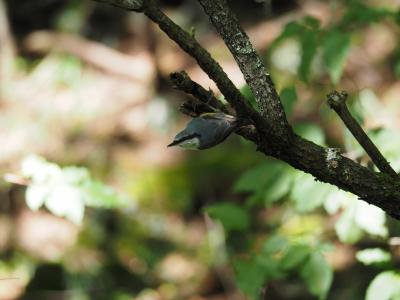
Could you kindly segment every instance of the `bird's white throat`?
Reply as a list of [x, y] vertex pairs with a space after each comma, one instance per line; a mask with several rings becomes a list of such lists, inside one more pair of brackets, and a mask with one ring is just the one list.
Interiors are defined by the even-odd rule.
[[195, 137], [185, 140], [178, 144], [178, 146], [185, 149], [196, 150], [197, 150], [200, 144], [199, 138], [198, 137]]

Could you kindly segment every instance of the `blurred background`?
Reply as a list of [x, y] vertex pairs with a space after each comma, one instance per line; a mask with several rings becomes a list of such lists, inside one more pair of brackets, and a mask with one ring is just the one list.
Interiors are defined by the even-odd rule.
[[[246, 299], [400, 299], [400, 224], [378, 209], [335, 187], [315, 181], [312, 177], [255, 151], [255, 146], [233, 135], [224, 143], [206, 151], [187, 151], [165, 147], [189, 119], [177, 110], [190, 97], [174, 89], [168, 77], [171, 72], [186, 70], [194, 80], [219, 94], [214, 85], [195, 63], [144, 16], [91, 1], [77, 0], [0, 0], [0, 224], [0, 299], [117, 299], [161, 300], [178, 299], [203, 300]], [[283, 101], [287, 115], [296, 132], [320, 145], [332, 147], [364, 165], [372, 168], [368, 158], [324, 101], [326, 94], [335, 88], [348, 90], [350, 109], [398, 172], [400, 168], [400, 17], [398, 0], [270, 0], [260, 1], [242, 0], [229, 2], [265, 62]], [[197, 1], [159, 1], [163, 11], [186, 30], [195, 33], [195, 37], [221, 64], [252, 105], [254, 100], [230, 54], [213, 29]]]

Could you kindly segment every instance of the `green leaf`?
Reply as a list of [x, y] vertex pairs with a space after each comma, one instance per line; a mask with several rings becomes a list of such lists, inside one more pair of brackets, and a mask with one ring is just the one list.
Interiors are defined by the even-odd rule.
[[324, 258], [321, 253], [317, 252], [313, 252], [300, 271], [300, 275], [306, 283], [309, 290], [312, 294], [319, 297], [319, 299], [325, 299], [328, 292], [330, 288], [333, 278], [333, 272], [331, 268]]
[[281, 261], [281, 267], [285, 270], [295, 269], [296, 268], [308, 258], [312, 250], [311, 250], [309, 246], [301, 244], [297, 244], [299, 245], [294, 245], [290, 247], [283, 257]]
[[366, 265], [379, 264], [386, 263], [390, 261], [391, 259], [391, 254], [386, 251], [380, 248], [369, 248], [371, 249], [366, 249], [358, 251], [356, 255], [357, 260]]
[[321, 183], [323, 182], [318, 182], [310, 175], [302, 172], [298, 172], [295, 178], [294, 182], [293, 187], [290, 194], [291, 198], [294, 202], [296, 210], [300, 212], [309, 212], [315, 209], [324, 203], [324, 202], [333, 189], [333, 187], [327, 184]]
[[303, 24], [307, 27], [311, 28], [312, 29], [318, 29], [320, 26], [320, 20], [311, 16], [305, 16], [301, 22]]
[[58, 216], [65, 217], [75, 223], [80, 224], [83, 219], [85, 205], [89, 206], [104, 207], [114, 207], [119, 206], [127, 202], [125, 198], [117, 194], [114, 190], [98, 181], [92, 180], [89, 172], [86, 168], [71, 166], [62, 168], [54, 163], [48, 162], [42, 157], [32, 155], [24, 159], [21, 166], [21, 173], [32, 181], [26, 191], [26, 202], [29, 208], [33, 210], [37, 210], [43, 205], [47, 207], [50, 212]]
[[269, 160], [268, 162], [264, 163], [252, 168], [244, 173], [239, 179], [234, 186], [234, 192], [250, 192], [259, 190], [266, 185], [271, 184], [271, 179], [290, 170], [290, 167], [286, 164], [280, 161], [276, 160]]
[[286, 164], [276, 160], [272, 160], [260, 165], [252, 168], [243, 174], [239, 179], [234, 186], [234, 192], [255, 192], [248, 200], [247, 204], [252, 205], [259, 203], [270, 204], [280, 199], [288, 193], [291, 187], [294, 171]]
[[356, 203], [352, 201], [346, 208], [340, 217], [340, 219], [336, 222], [335, 227], [336, 232], [340, 241], [345, 243], [352, 244], [360, 240], [363, 235], [362, 231], [359, 226], [355, 223], [354, 218], [356, 207]]
[[267, 205], [272, 203], [280, 199], [284, 196], [289, 193], [293, 180], [293, 174], [292, 170], [286, 170], [286, 168], [283, 168], [282, 171], [274, 176], [270, 176], [270, 180], [265, 184], [265, 189], [263, 195], [264, 204]]
[[284, 237], [279, 235], [275, 235], [267, 240], [265, 242], [262, 249], [262, 253], [270, 255], [274, 254], [277, 252], [279, 252], [285, 250], [288, 245], [288, 240]]
[[271, 169], [273, 170], [274, 166], [270, 168], [268, 163], [264, 163], [252, 168], [244, 173], [235, 184], [233, 188], [235, 192], [252, 192], [256, 191], [260, 189], [267, 183]]
[[366, 5], [361, 2], [356, 2], [358, 3], [353, 3], [346, 13], [343, 17], [340, 23], [343, 28], [347, 28], [352, 25], [356, 25], [369, 24], [377, 22], [387, 17], [396, 17], [396, 12], [386, 8], [382, 7], [370, 7]]
[[342, 190], [336, 189], [338, 190], [333, 190], [327, 197], [326, 201], [324, 203], [324, 207], [328, 214], [332, 215], [338, 212], [341, 207], [343, 206], [346, 201], [347, 198], [352, 196], [351, 194]]
[[271, 255], [267, 255], [263, 252], [262, 254], [256, 257], [255, 262], [262, 268], [265, 280], [277, 279], [284, 278], [286, 274], [285, 273], [281, 268], [280, 265], [279, 261], [272, 256]]
[[338, 83], [342, 74], [345, 63], [349, 52], [350, 46], [350, 35], [347, 33], [343, 33], [337, 30], [332, 30], [327, 33], [322, 44], [323, 54], [324, 61], [331, 79], [334, 84]]
[[325, 136], [321, 128], [318, 126], [314, 124], [310, 123], [299, 123], [294, 126], [294, 132], [306, 139], [310, 140], [315, 143], [319, 145], [324, 145], [325, 141]]
[[91, 180], [84, 184], [81, 188], [85, 193], [84, 201], [87, 206], [109, 208], [118, 207], [127, 203], [128, 199], [123, 196], [118, 194], [115, 190], [110, 187], [105, 185], [99, 181]]
[[237, 284], [242, 291], [252, 299], [259, 299], [261, 289], [265, 281], [265, 273], [263, 267], [253, 261], [248, 261], [238, 260], [234, 262], [234, 267], [236, 275], [236, 280]]
[[248, 228], [250, 224], [250, 220], [249, 213], [243, 208], [235, 204], [227, 202], [223, 202], [221, 203], [217, 203], [209, 206], [204, 209], [212, 218], [219, 220], [227, 231], [236, 230], [240, 230], [238, 231], [244, 230]]
[[290, 86], [292, 87], [287, 87], [283, 89], [280, 93], [280, 95], [282, 102], [285, 111], [287, 116], [290, 117], [292, 113], [295, 102], [296, 104], [297, 99], [297, 95], [296, 90], [294, 86]]
[[354, 220], [357, 225], [362, 229], [368, 233], [372, 235], [382, 237], [384, 238], [388, 236], [388, 230], [386, 226], [386, 216], [384, 211], [379, 208], [375, 206], [359, 200], [355, 200], [356, 202], [356, 206], [354, 214]]
[[288, 38], [296, 37], [300, 37], [308, 30], [312, 30], [316, 31], [320, 26], [320, 22], [318, 19], [308, 16], [306, 16], [306, 17], [299, 21], [293, 21], [286, 24], [280, 35], [276, 38], [271, 47], [273, 48], [274, 47], [279, 43], [284, 40]]
[[367, 289], [366, 300], [400, 300], [400, 275], [393, 271], [387, 271], [381, 273], [375, 277]]
[[305, 30], [305, 29], [304, 25], [303, 25], [298, 22], [293, 21], [286, 24], [283, 30], [280, 35], [276, 38], [271, 46], [272, 49], [278, 45], [279, 43], [288, 38], [290, 38], [296, 36], [300, 36]]
[[302, 81], [308, 82], [311, 74], [311, 66], [317, 50], [318, 46], [318, 41], [316, 33], [313, 31], [306, 31], [299, 37], [302, 51], [301, 58], [301, 63], [298, 70], [299, 76]]

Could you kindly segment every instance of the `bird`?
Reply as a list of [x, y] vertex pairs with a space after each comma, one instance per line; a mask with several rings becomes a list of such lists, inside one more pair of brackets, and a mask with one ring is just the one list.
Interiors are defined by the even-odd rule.
[[172, 143], [171, 143], [166, 147], [178, 146], [185, 149], [200, 150], [211, 148], [222, 142], [235, 130], [240, 127], [242, 122], [239, 122], [239, 119], [231, 115], [219, 112], [214, 113], [206, 113], [194, 118], [186, 125], [185, 129], [178, 133], [175, 137]]

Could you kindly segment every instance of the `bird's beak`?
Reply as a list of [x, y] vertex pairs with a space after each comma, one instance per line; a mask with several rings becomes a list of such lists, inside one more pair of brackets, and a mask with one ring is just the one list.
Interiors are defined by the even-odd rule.
[[167, 145], [167, 147], [171, 147], [176, 145], [179, 144], [179, 141], [175, 141], [177, 140], [174, 141], [171, 143]]

